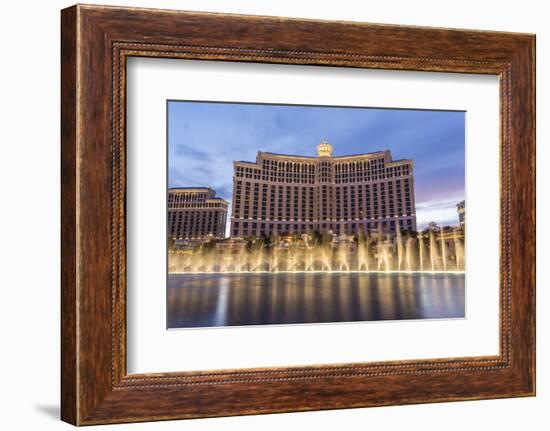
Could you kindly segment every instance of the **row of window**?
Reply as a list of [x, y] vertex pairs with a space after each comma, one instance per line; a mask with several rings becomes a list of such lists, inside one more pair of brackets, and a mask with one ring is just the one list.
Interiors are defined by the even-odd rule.
[[[395, 192], [393, 182], [333, 188], [329, 186], [321, 186], [319, 190], [318, 212], [322, 219], [328, 219], [330, 215], [334, 215], [338, 219], [349, 219], [409, 215], [414, 211], [409, 188], [409, 179], [396, 181]], [[259, 219], [284, 220], [297, 219], [312, 220], [316, 218], [315, 203], [315, 193], [317, 189], [313, 187], [271, 186], [263, 184], [245, 182], [244, 194], [241, 180], [236, 182], [235, 197], [233, 203], [233, 217], [246, 219], [250, 218]]]
[[168, 209], [192, 209], [215, 208], [224, 209], [228, 206], [224, 203], [220, 202], [195, 203], [172, 202], [168, 201]]
[[377, 159], [373, 161], [366, 161], [339, 163], [324, 161], [317, 165], [310, 163], [276, 162], [272, 164], [268, 161], [264, 160], [262, 165], [251, 167], [235, 166], [235, 177], [276, 182], [298, 182], [311, 184], [315, 183], [315, 175], [318, 169], [319, 181], [326, 182], [332, 181], [333, 177], [336, 183], [347, 183], [361, 181], [368, 181], [406, 176], [412, 174], [412, 165], [406, 164], [386, 167], [382, 159]]
[[[391, 172], [388, 167], [386, 170], [353, 173], [347, 174], [341, 174], [333, 176], [331, 172], [320, 172], [319, 177], [319, 182], [325, 182], [346, 183], [372, 181], [408, 176], [409, 172]], [[260, 180], [273, 182], [292, 183], [316, 184], [314, 175], [307, 175], [287, 173], [287, 174], [282, 173], [273, 175], [257, 174], [248, 174], [236, 173], [235, 177], [242, 178]]]
[[213, 197], [213, 191], [207, 191], [203, 192], [168, 192], [168, 203], [191, 203], [204, 202], [209, 198]]
[[203, 236], [209, 234], [213, 234], [217, 236], [225, 236], [226, 211], [182, 211], [168, 211], [168, 231], [170, 236], [185, 237], [192, 237]]

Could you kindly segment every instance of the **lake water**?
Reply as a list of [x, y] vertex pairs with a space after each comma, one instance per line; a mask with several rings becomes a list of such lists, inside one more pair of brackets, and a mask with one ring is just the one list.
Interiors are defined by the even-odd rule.
[[274, 273], [216, 274], [168, 274], [167, 323], [169, 328], [208, 327], [253, 325], [314, 323], [447, 318], [463, 318], [465, 314], [465, 274], [445, 273], [356, 273]]

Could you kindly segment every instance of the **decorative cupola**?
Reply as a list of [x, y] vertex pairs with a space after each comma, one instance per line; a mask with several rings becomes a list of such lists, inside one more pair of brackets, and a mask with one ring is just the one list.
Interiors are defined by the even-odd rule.
[[332, 157], [333, 152], [333, 148], [331, 144], [330, 144], [325, 140], [323, 140], [317, 147], [317, 153], [318, 157]]

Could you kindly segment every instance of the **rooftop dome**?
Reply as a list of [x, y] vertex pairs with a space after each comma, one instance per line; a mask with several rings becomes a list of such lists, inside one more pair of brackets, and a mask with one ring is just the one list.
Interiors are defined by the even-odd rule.
[[333, 153], [333, 148], [331, 144], [330, 144], [325, 140], [323, 140], [317, 147], [317, 153], [318, 157], [331, 157]]

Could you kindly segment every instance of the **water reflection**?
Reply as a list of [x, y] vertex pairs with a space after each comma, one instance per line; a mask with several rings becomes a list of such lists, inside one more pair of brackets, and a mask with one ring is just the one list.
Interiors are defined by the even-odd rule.
[[443, 318], [460, 318], [465, 316], [464, 274], [414, 274], [353, 273], [212, 274], [170, 274], [168, 280], [168, 328], [307, 323]]

